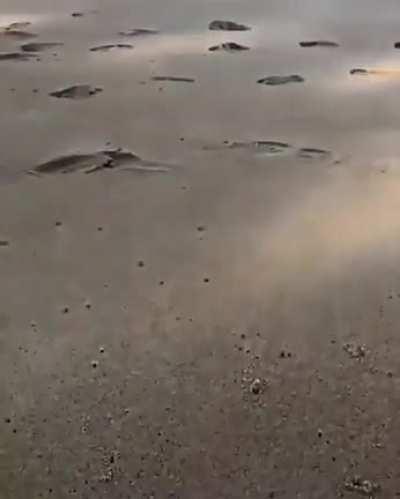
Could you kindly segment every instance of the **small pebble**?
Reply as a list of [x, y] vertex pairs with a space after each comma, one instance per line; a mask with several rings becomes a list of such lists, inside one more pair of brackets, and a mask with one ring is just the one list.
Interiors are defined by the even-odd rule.
[[7, 240], [0, 240], [0, 247], [8, 247], [10, 244], [11, 243]]
[[160, 281], [159, 284], [161, 286], [162, 286], [166, 283], [164, 281]]
[[60, 221], [56, 221], [55, 224], [56, 227], [60, 227], [62, 224], [62, 222]]
[[140, 268], [144, 267], [145, 264], [143, 263], [145, 262], [140, 260], [137, 265], [139, 266], [137, 267], [142, 267]]
[[254, 394], [256, 395], [260, 393], [262, 388], [262, 383], [260, 379], [259, 378], [255, 378], [251, 384], [250, 387], [250, 391]]
[[105, 349], [102, 345], [99, 349], [99, 352], [103, 354], [105, 351]]
[[204, 280], [204, 283], [209, 283], [210, 281], [210, 279], [208, 278], [204, 278], [203, 282]]
[[92, 360], [91, 363], [92, 368], [97, 368], [99, 363], [98, 362], [97, 360]]
[[69, 312], [69, 307], [65, 307], [62, 309], [62, 313], [64, 314], [68, 314]]
[[206, 230], [205, 226], [198, 226], [197, 229], [197, 231], [202, 232], [204, 232]]

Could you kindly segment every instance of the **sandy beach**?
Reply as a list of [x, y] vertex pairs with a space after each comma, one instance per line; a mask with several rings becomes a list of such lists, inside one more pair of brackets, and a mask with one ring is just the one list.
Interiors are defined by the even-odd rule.
[[371, 0], [278, 0], [245, 2], [237, 0], [57, 0], [1, 0], [0, 15], [0, 499], [74, 498], [152, 499], [319, 499], [364, 497], [390, 499], [400, 496], [400, 362], [400, 143], [397, 136], [400, 119], [400, 38], [397, 1], [386, 0], [384, 8]]

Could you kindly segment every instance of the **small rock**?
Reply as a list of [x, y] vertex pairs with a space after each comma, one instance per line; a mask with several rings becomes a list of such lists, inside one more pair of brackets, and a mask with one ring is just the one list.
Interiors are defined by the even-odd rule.
[[219, 45], [210, 46], [208, 50], [212, 52], [219, 51], [223, 51], [231, 53], [236, 52], [246, 51], [250, 49], [248, 46], [241, 45], [234, 42], [226, 42]]
[[69, 307], [65, 307], [62, 309], [62, 313], [64, 314], [68, 314], [69, 312]]
[[137, 265], [138, 267], [143, 268], [145, 264], [144, 261], [140, 260]]
[[8, 247], [10, 244], [11, 243], [7, 240], [0, 240], [0, 247]]
[[84, 13], [82, 12], [75, 11], [77, 12], [73, 12], [72, 11], [71, 16], [76, 18], [79, 17], [83, 17], [84, 15]]
[[339, 44], [335, 42], [324, 40], [314, 40], [310, 41], [303, 41], [298, 44], [302, 47], [339, 47]]
[[237, 22], [222, 20], [213, 20], [209, 25], [209, 30], [224, 31], [247, 31], [251, 29], [251, 28], [245, 25], [236, 23]]
[[260, 393], [262, 388], [262, 382], [259, 378], [255, 378], [252, 382], [250, 386], [250, 391], [254, 394], [256, 395]]
[[91, 367], [93, 368], [97, 368], [99, 364], [100, 363], [96, 360], [92, 360], [91, 363]]
[[367, 353], [366, 347], [363, 345], [361, 345], [353, 343], [347, 343], [343, 345], [343, 349], [351, 358], [356, 359], [361, 359], [365, 357]]
[[352, 492], [356, 492], [364, 496], [373, 497], [373, 495], [380, 491], [380, 485], [375, 482], [368, 480], [363, 479], [357, 475], [345, 481], [344, 488], [348, 491]]
[[291, 83], [301, 83], [305, 82], [305, 79], [301, 76], [297, 74], [291, 74], [293, 75], [289, 75], [279, 76], [275, 75], [267, 77], [262, 78], [257, 81], [257, 83], [266, 85], [271, 86], [283, 85]]
[[95, 95], [103, 91], [103, 89], [99, 87], [95, 87], [85, 84], [80, 85], [75, 85], [51, 92], [50, 92], [49, 96], [57, 98], [76, 99], [81, 99], [90, 97]]

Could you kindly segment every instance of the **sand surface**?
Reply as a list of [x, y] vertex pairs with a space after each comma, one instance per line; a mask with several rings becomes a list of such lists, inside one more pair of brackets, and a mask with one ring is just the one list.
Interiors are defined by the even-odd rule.
[[[2, 0], [0, 7], [0, 357], [0, 499], [70, 498], [315, 499], [370, 497], [394, 498], [400, 494], [400, 330], [400, 145], [398, 130], [400, 119], [399, 5], [397, 1], [347, 0], [112, 0]], [[222, 31], [208, 28], [215, 20], [230, 21], [248, 29]]]

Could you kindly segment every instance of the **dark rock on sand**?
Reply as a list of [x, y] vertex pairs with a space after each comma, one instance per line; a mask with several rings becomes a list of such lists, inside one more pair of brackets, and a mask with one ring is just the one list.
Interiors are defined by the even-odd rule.
[[60, 42], [34, 42], [30, 43], [24, 44], [21, 47], [22, 51], [27, 52], [40, 52], [54, 48], [63, 46], [64, 44]]
[[76, 11], [76, 12], [71, 13], [71, 16], [75, 18], [82, 17], [85, 15], [83, 14], [85, 13], [81, 12]]
[[208, 51], [221, 51], [232, 52], [245, 51], [249, 50], [249, 47], [238, 44], [234, 42], [226, 42], [219, 45], [211, 46]]
[[400, 42], [396, 42], [394, 45], [394, 48], [399, 49], [400, 49]]
[[251, 28], [245, 25], [236, 23], [237, 22], [222, 20], [213, 20], [209, 25], [209, 30], [228, 31], [247, 31], [251, 29]]
[[331, 155], [331, 152], [327, 150], [316, 148], [309, 148], [305, 147], [307, 148], [300, 148], [298, 152], [298, 156], [302, 158], [315, 159], [322, 159], [327, 157]]
[[103, 45], [97, 46], [90, 48], [91, 53], [92, 52], [106, 52], [113, 49], [117, 48], [122, 49], [133, 49], [133, 45], [129, 44], [106, 44], [108, 45]]
[[72, 173], [78, 171], [82, 171], [86, 173], [92, 173], [105, 169], [122, 168], [126, 170], [141, 172], [168, 172], [168, 167], [159, 163], [144, 160], [132, 152], [118, 148], [119, 149], [102, 150], [84, 154], [74, 154], [62, 156], [41, 164], [29, 171], [29, 173], [39, 175], [43, 174]]
[[5, 53], [0, 53], [0, 61], [26, 61], [31, 59], [32, 55], [27, 53], [19, 52], [9, 52]]
[[352, 75], [356, 74], [365, 75], [369, 74], [369, 70], [362, 68], [355, 68], [350, 70], [350, 74]]
[[11, 243], [7, 240], [0, 239], [0, 247], [8, 247], [10, 244]]
[[257, 83], [263, 84], [271, 86], [282, 85], [290, 83], [301, 83], [305, 81], [305, 80], [302, 76], [295, 74], [291, 75], [283, 76], [271, 76], [263, 78], [258, 80]]
[[123, 31], [119, 32], [119, 35], [129, 37], [133, 37], [150, 35], [154, 35], [159, 33], [157, 30], [141, 28], [135, 28], [127, 31]]
[[169, 81], [174, 82], [185, 82], [189, 83], [196, 82], [194, 78], [183, 77], [171, 76], [153, 76], [151, 79], [152, 81], [165, 82]]
[[49, 94], [50, 96], [58, 98], [77, 99], [81, 99], [90, 97], [95, 95], [103, 91], [103, 89], [99, 87], [94, 87], [90, 85], [84, 84], [82, 85], [76, 85], [64, 88], [60, 90], [54, 91]]
[[305, 41], [299, 42], [299, 45], [306, 48], [311, 47], [339, 47], [339, 44], [335, 42], [324, 40], [315, 40], [311, 41]]

